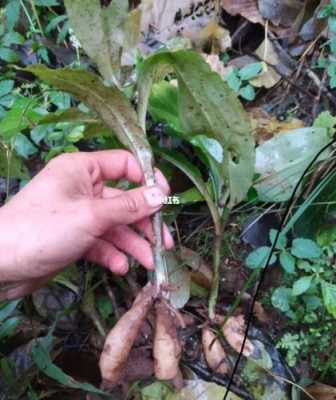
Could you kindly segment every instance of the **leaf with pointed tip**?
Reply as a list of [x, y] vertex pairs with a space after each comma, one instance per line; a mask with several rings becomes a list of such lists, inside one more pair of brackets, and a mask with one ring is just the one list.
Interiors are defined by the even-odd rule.
[[[129, 31], [129, 18], [132, 22], [136, 16], [134, 13], [128, 14], [129, 8], [129, 2], [125, 0], [112, 0], [108, 7], [102, 7], [100, 0], [65, 0], [66, 9], [70, 20], [70, 24], [74, 31], [82, 46], [91, 59], [96, 63], [101, 74], [109, 82], [117, 82], [121, 64], [121, 57], [124, 45], [131, 41]], [[136, 36], [138, 34], [132, 33]]]
[[179, 169], [191, 180], [203, 197], [207, 204], [211, 213], [213, 220], [215, 224], [219, 222], [220, 218], [218, 211], [213, 200], [209, 191], [207, 183], [203, 179], [200, 171], [181, 154], [175, 151], [171, 151], [155, 147], [154, 152], [159, 155], [164, 159]]
[[224, 147], [224, 160], [222, 164], [223, 174], [226, 184], [230, 191], [230, 207], [244, 199], [252, 183], [255, 161], [255, 152], [249, 119], [236, 95], [218, 74], [212, 71], [209, 66], [200, 55], [192, 51], [183, 50], [174, 52], [160, 52], [150, 57], [140, 65], [138, 85], [139, 89], [139, 117], [141, 126], [144, 126], [145, 117], [151, 86], [159, 70], [161, 75], [165, 65], [173, 68], [176, 74], [179, 86], [178, 91], [179, 113], [183, 132], [191, 138], [200, 134], [206, 135], [215, 139]]
[[149, 165], [144, 165], [144, 158], [148, 159], [145, 163], [149, 163], [151, 156], [151, 150], [144, 133], [137, 123], [137, 116], [132, 106], [127, 98], [118, 88], [105, 86], [98, 76], [82, 70], [62, 69], [53, 70], [41, 65], [35, 65], [25, 69], [32, 73], [42, 80], [60, 89], [70, 93], [86, 104], [98, 114], [103, 122], [116, 134], [121, 143], [130, 149], [137, 157], [143, 168], [145, 173]]
[[84, 124], [97, 123], [98, 121], [91, 114], [85, 113], [76, 108], [71, 108], [59, 111], [54, 113], [50, 113], [44, 117], [39, 121], [39, 125], [57, 123], [64, 123], [62, 122], [71, 123], [80, 123]]

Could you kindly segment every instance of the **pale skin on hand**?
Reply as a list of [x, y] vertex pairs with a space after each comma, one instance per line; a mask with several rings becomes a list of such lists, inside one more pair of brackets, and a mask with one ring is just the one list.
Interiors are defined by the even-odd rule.
[[[147, 269], [154, 270], [154, 264], [151, 246], [154, 240], [150, 217], [162, 207], [162, 199], [169, 194], [169, 186], [161, 172], [156, 171], [157, 185], [149, 188], [143, 186], [143, 175], [139, 165], [131, 153], [121, 150], [99, 151], [101, 152], [68, 154], [55, 158], [25, 187], [4, 206], [0, 210], [0, 283], [8, 289], [0, 289], [0, 300], [15, 298], [30, 293], [46, 283], [52, 277], [69, 265], [82, 257], [90, 261], [104, 266], [114, 273], [120, 275], [126, 274], [129, 268], [128, 255], [132, 256]], [[115, 181], [125, 179], [141, 186], [128, 191], [117, 190], [106, 186], [106, 181]], [[164, 242], [167, 249], [173, 247], [173, 240], [167, 227], [164, 225]]]

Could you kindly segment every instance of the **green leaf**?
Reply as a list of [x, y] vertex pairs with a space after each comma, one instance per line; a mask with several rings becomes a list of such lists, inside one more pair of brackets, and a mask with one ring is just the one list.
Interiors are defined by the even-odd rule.
[[293, 256], [288, 252], [286, 250], [282, 250], [279, 257], [280, 263], [283, 268], [286, 272], [290, 274], [294, 274], [295, 272], [295, 260]]
[[[271, 249], [270, 247], [260, 247], [250, 253], [246, 260], [246, 266], [251, 269], [257, 269], [264, 268], [269, 256]], [[270, 261], [270, 265], [275, 263], [276, 261], [276, 257], [273, 253]]]
[[[310, 127], [312, 128], [302, 128], [290, 131], [284, 134], [278, 135], [259, 146], [256, 151], [256, 173], [261, 174], [255, 185], [260, 200], [268, 202], [280, 202], [289, 200], [304, 171], [316, 155], [318, 151], [328, 144], [330, 140], [327, 129]], [[326, 159], [331, 152], [328, 150], [321, 155], [320, 160]]]
[[17, 380], [15, 376], [15, 368], [12, 361], [5, 357], [0, 358], [1, 377], [2, 377], [4, 382], [9, 386], [15, 387], [13, 386], [15, 385]]
[[290, 303], [292, 296], [292, 290], [288, 288], [284, 287], [278, 287], [278, 288], [274, 290], [271, 300], [274, 307], [277, 308], [283, 312], [286, 312], [290, 310]]
[[263, 68], [262, 63], [258, 62], [260, 63], [255, 63], [249, 64], [245, 66], [241, 69], [239, 71], [239, 76], [241, 80], [243, 80], [247, 81], [257, 77], [263, 70]]
[[20, 1], [18, 0], [11, 0], [9, 1], [8, 1], [5, 9], [5, 13], [7, 29], [8, 31], [12, 31], [18, 21], [20, 14]]
[[48, 7], [58, 6], [59, 4], [60, 3], [56, 0], [33, 0], [35, 5], [37, 6]]
[[[44, 66], [35, 65], [26, 69], [40, 78], [49, 84], [53, 85], [59, 89], [70, 93], [83, 102], [98, 114], [103, 122], [116, 134], [122, 144], [129, 148], [138, 158], [139, 162], [142, 163], [144, 158], [149, 165], [151, 165], [151, 149], [144, 134], [143, 130], [139, 127], [136, 113], [128, 99], [120, 90], [115, 87], [106, 87], [96, 75], [82, 70], [61, 69], [55, 70], [49, 69]], [[144, 170], [148, 171], [148, 165], [142, 166]]]
[[199, 170], [182, 155], [176, 152], [162, 149], [155, 147], [154, 152], [159, 155], [167, 161], [171, 163], [187, 175], [187, 176], [193, 183], [202, 195], [208, 206], [214, 221], [218, 221], [219, 215], [215, 204], [208, 190], [207, 184], [205, 183]]
[[318, 309], [322, 304], [320, 297], [307, 295], [303, 298], [306, 305], [308, 311], [313, 311]]
[[177, 309], [183, 308], [190, 298], [190, 291], [191, 281], [190, 274], [187, 268], [177, 259], [176, 255], [172, 252], [166, 252], [166, 259], [168, 268], [169, 280], [170, 283], [174, 289], [171, 293], [170, 297], [170, 301], [173, 306]]
[[16, 51], [6, 47], [1, 47], [0, 50], [0, 59], [8, 63], [15, 63], [19, 61], [19, 58], [16, 52]]
[[336, 33], [336, 16], [331, 16], [328, 20], [328, 24], [329, 28], [332, 33]]
[[182, 128], [180, 122], [178, 111], [178, 92], [177, 88], [165, 81], [161, 82], [153, 85], [151, 95], [149, 101], [149, 111], [154, 121], [159, 122], [163, 122], [167, 124], [170, 128], [177, 132], [181, 132]]
[[[15, 99], [15, 96], [11, 94], [8, 94], [0, 98], [0, 104], [2, 107], [11, 108]], [[0, 120], [1, 119], [4, 117], [0, 116]]]
[[242, 83], [242, 82], [238, 76], [236, 71], [234, 70], [228, 75], [227, 80], [227, 82], [229, 86], [234, 92], [238, 93], [241, 87]]
[[17, 300], [15, 300], [0, 304], [0, 323], [2, 322], [10, 316], [14, 312], [17, 307], [21, 302], [21, 299]]
[[336, 285], [327, 282], [323, 280], [322, 279], [321, 284], [323, 300], [325, 306], [328, 312], [335, 318], [336, 318]]
[[116, 81], [116, 75], [118, 75], [120, 68], [122, 49], [125, 42], [125, 35], [124, 28], [128, 15], [129, 3], [125, 0], [112, 0], [108, 7], [102, 8], [100, 0], [65, 0], [66, 9], [70, 20], [70, 24], [74, 31], [82, 46], [91, 59], [97, 64], [98, 68], [105, 80], [111, 83]]
[[64, 373], [61, 369], [54, 364], [51, 359], [48, 352], [41, 342], [37, 340], [34, 344], [32, 348], [32, 357], [37, 366], [42, 373], [53, 379], [62, 385], [66, 387], [74, 389], [79, 389], [91, 393], [100, 394], [98, 395], [108, 396], [106, 393], [98, 389], [92, 385], [87, 383], [82, 383], [78, 382], [68, 375]]
[[[98, 122], [96, 123], [90, 123], [85, 125], [85, 129], [83, 133], [83, 136], [87, 139], [92, 139], [96, 137], [110, 137], [113, 133], [110, 129], [106, 127], [103, 123]], [[118, 148], [123, 147], [120, 143], [117, 138], [113, 138], [118, 142]]]
[[107, 296], [100, 296], [96, 301], [96, 303], [98, 310], [100, 313], [103, 319], [106, 320], [112, 315], [113, 315], [113, 309], [110, 298]]
[[8, 337], [12, 336], [21, 322], [22, 320], [22, 318], [18, 317], [13, 317], [6, 320], [6, 321], [0, 324], [0, 341], [7, 337]]
[[331, 89], [335, 89], [336, 87], [336, 75], [334, 75], [330, 77], [330, 79], [329, 84]]
[[336, 117], [332, 116], [332, 114], [328, 111], [324, 111], [319, 114], [315, 120], [313, 126], [317, 128], [322, 128], [327, 129], [329, 137], [332, 138], [334, 135], [336, 131], [335, 127], [336, 125]]
[[291, 252], [294, 256], [298, 258], [311, 259], [318, 258], [320, 257], [322, 253], [322, 249], [313, 241], [309, 239], [298, 238], [294, 240], [293, 241], [291, 251]]
[[245, 86], [239, 90], [239, 95], [243, 97], [245, 100], [252, 101], [255, 99], [256, 95], [256, 93], [254, 87], [251, 85], [247, 85]]
[[68, 35], [70, 27], [69, 25], [69, 21], [67, 20], [66, 20], [63, 25], [62, 29], [61, 30], [58, 34], [57, 40], [57, 44], [61, 43], [65, 40], [67, 35]]
[[72, 123], [87, 124], [94, 123], [98, 123], [100, 122], [89, 113], [85, 113], [81, 111], [77, 108], [69, 108], [67, 109], [58, 111], [54, 113], [50, 113], [41, 119], [39, 122], [40, 125], [46, 124], [65, 123], [63, 122]]
[[5, 177], [23, 179], [29, 179], [30, 176], [28, 170], [21, 159], [13, 152], [6, 153], [8, 152], [0, 148], [0, 176]]
[[321, 10], [318, 15], [319, 18], [326, 18], [330, 16], [334, 12], [334, 8], [333, 5], [329, 4], [326, 4]]
[[32, 390], [34, 389], [29, 389], [29, 391], [27, 393], [28, 396], [28, 400], [40, 400], [40, 398], [36, 392], [34, 391]]
[[204, 201], [204, 198], [196, 187], [194, 187], [181, 193], [179, 193], [180, 204], [182, 205], [191, 204]]
[[331, 184], [334, 182], [336, 183], [336, 171], [333, 171], [322, 180], [320, 181], [309, 195], [295, 212], [290, 219], [283, 229], [281, 234], [286, 236], [297, 223], [302, 223], [302, 219], [306, 219], [307, 217], [306, 211], [309, 210], [309, 215], [315, 207], [310, 207], [319, 196], [324, 193], [324, 191], [332, 189], [336, 186]]
[[14, 87], [15, 82], [12, 80], [4, 80], [0, 81], [0, 97], [4, 96], [12, 91]]
[[175, 52], [161, 52], [150, 57], [142, 64], [138, 81], [139, 87], [139, 115], [141, 126], [145, 126], [145, 118], [150, 90], [153, 80], [157, 77], [158, 71], [164, 76], [169, 70], [168, 66], [175, 71], [178, 83], [179, 114], [183, 133], [191, 138], [200, 134], [216, 139], [222, 146], [224, 150], [224, 161], [222, 167], [222, 174], [230, 193], [230, 207], [244, 199], [251, 185], [254, 173], [255, 155], [254, 146], [249, 119], [237, 97], [219, 75], [211, 70], [209, 66], [200, 55], [192, 51], [183, 50]]
[[217, 140], [208, 137], [204, 135], [197, 135], [191, 139], [191, 143], [199, 148], [205, 157], [206, 164], [210, 171], [211, 180], [212, 186], [212, 190], [216, 197], [215, 196], [217, 204], [222, 194], [224, 184], [223, 180], [222, 171], [222, 164], [224, 159], [224, 155], [223, 148]]
[[[286, 236], [285, 236], [280, 233], [279, 237], [278, 238], [277, 243], [275, 248], [281, 250], [285, 248], [287, 244], [287, 240]], [[271, 229], [269, 235], [270, 241], [273, 246], [273, 244], [277, 235], [278, 231], [274, 229]]]
[[0, 125], [0, 136], [3, 138], [8, 140], [20, 132], [33, 124], [38, 122], [42, 117], [39, 113], [35, 111], [37, 104], [37, 100], [33, 98], [28, 98], [22, 97], [17, 99], [10, 110], [6, 113], [5, 117], [1, 120]]
[[294, 296], [298, 296], [304, 293], [309, 290], [310, 287], [312, 282], [312, 276], [305, 276], [298, 279], [298, 280], [294, 282], [292, 291], [292, 295]]
[[[195, 379], [193, 380], [186, 380], [185, 385], [182, 390], [165, 398], [160, 398], [156, 397], [155, 400], [222, 400], [224, 397], [226, 392], [226, 388], [213, 382], [207, 382], [200, 379]], [[242, 400], [241, 398], [232, 392], [230, 392], [226, 400]], [[155, 399], [150, 397], [145, 400], [153, 400]]]
[[67, 93], [65, 93], [61, 91], [53, 91], [49, 92], [49, 97], [52, 103], [57, 106], [60, 110], [68, 110], [71, 106], [71, 96]]
[[66, 15], [60, 15], [56, 17], [52, 19], [51, 19], [47, 26], [45, 28], [45, 33], [49, 34], [53, 29], [57, 28], [57, 26], [68, 19], [68, 16]]
[[11, 31], [7, 33], [6, 33], [2, 39], [1, 42], [4, 47], [9, 47], [14, 44], [21, 45], [23, 44], [25, 40], [23, 36], [17, 32]]
[[191, 143], [199, 147], [203, 150], [203, 152], [211, 156], [213, 160], [214, 160], [219, 164], [223, 163], [224, 157], [223, 148], [217, 140], [208, 137], [204, 135], [196, 135], [191, 141]]
[[83, 134], [85, 127], [82, 125], [75, 127], [66, 135], [66, 139], [70, 142], [72, 143], [76, 143], [82, 139], [84, 138], [84, 134]]
[[24, 135], [20, 133], [13, 138], [13, 145], [15, 150], [17, 154], [26, 159], [27, 159], [38, 152], [38, 150], [30, 140]]
[[317, 237], [317, 241], [318, 245], [322, 247], [326, 246], [330, 246], [334, 243], [336, 242], [336, 225], [332, 225], [330, 226], [321, 228], [321, 229], [318, 233]]
[[173, 392], [172, 391], [168, 385], [163, 382], [161, 382], [157, 381], [141, 389], [141, 400], [168, 400], [168, 399], [169, 394]]

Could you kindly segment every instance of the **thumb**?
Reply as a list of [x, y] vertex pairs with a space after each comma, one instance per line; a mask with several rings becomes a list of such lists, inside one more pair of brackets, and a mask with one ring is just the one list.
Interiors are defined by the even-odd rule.
[[111, 198], [93, 200], [93, 208], [99, 225], [107, 229], [115, 225], [127, 225], [132, 224], [140, 220], [153, 214], [161, 208], [166, 194], [160, 186], [153, 186], [151, 187], [143, 187], [123, 192], [123, 193]]

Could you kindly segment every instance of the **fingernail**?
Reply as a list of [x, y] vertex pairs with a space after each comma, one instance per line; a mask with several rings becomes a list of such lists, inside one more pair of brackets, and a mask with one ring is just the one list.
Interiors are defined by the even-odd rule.
[[145, 190], [144, 194], [146, 201], [149, 206], [154, 208], [158, 207], [162, 205], [164, 200], [164, 194], [161, 188], [157, 187], [158, 186], [154, 186]]

